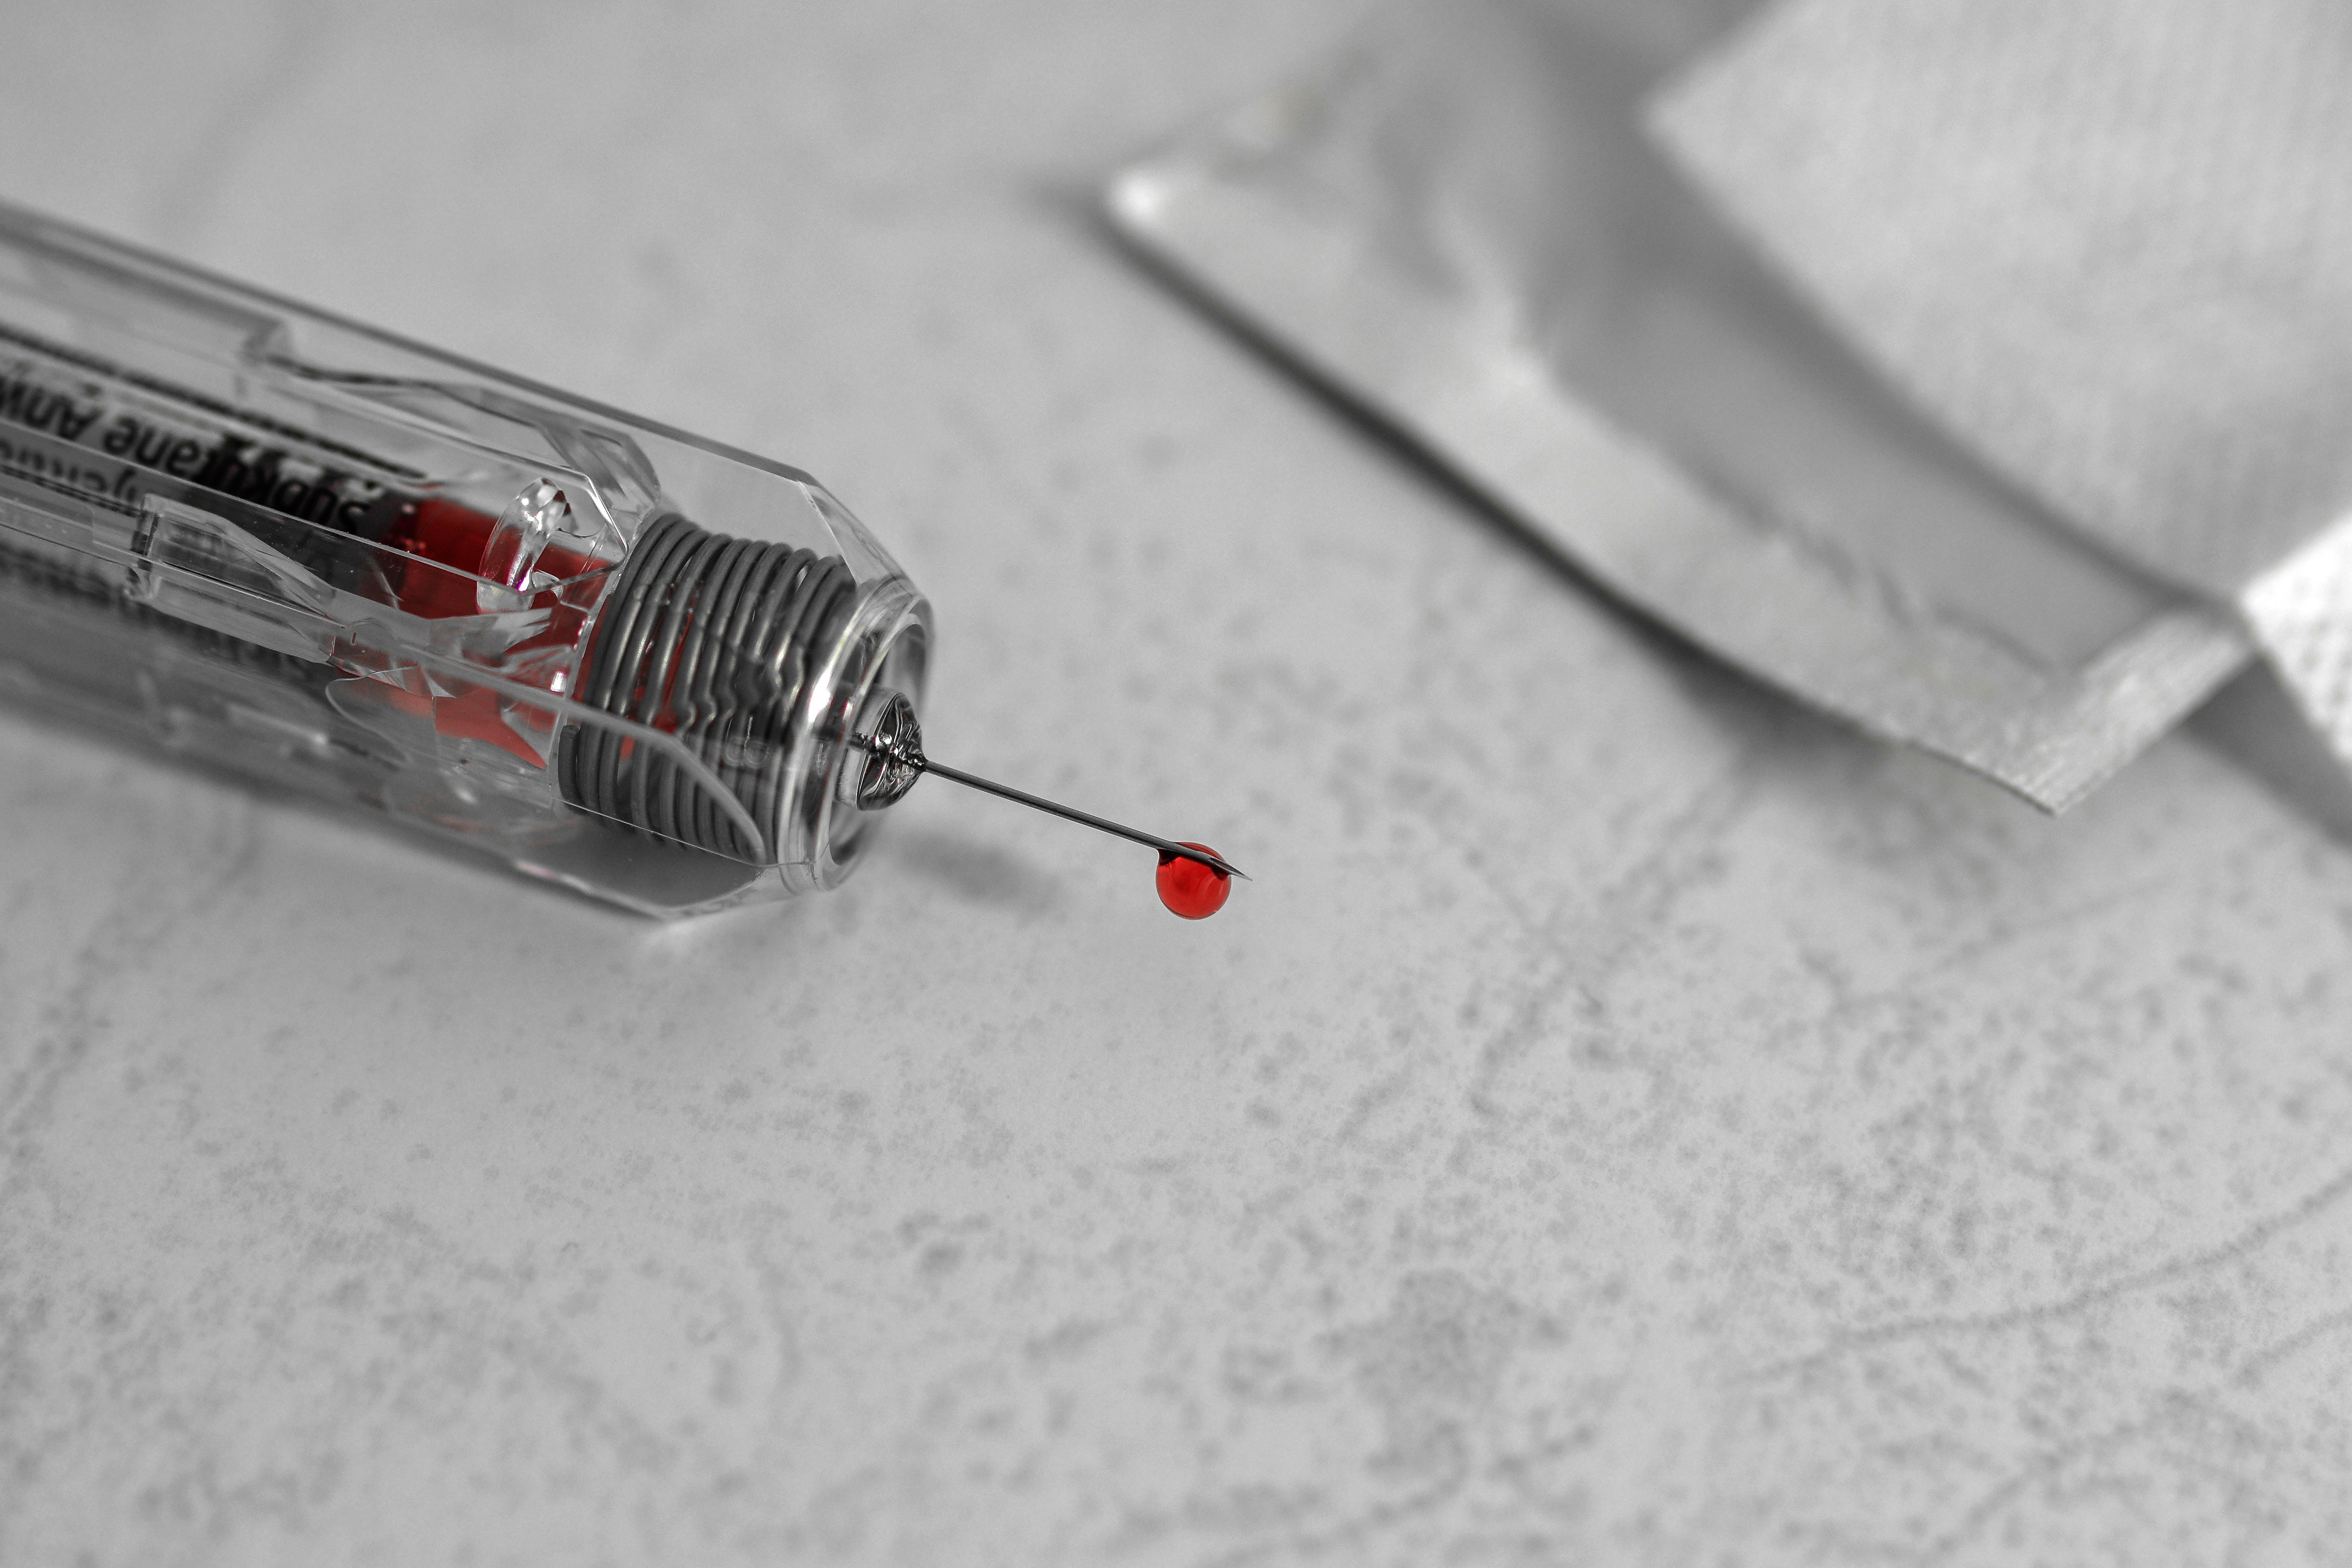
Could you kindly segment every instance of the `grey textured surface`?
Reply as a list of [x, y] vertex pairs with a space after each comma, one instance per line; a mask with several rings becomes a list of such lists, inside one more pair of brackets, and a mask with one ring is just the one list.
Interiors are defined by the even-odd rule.
[[47, 9], [20, 16], [0, 71], [8, 195], [813, 468], [864, 513], [939, 600], [944, 644], [929, 729], [941, 754], [1202, 837], [1259, 875], [1214, 922], [1176, 925], [1117, 846], [926, 789], [849, 889], [785, 909], [664, 931], [10, 718], [0, 731], [0, 1560], [26, 1563], [679, 1562], [1359, 1563], [2340, 1561], [2352, 1544], [2352, 858], [2314, 822], [2193, 735], [2167, 742], [2073, 816], [2047, 820], [1944, 767], [1853, 741], [1663, 643], [1538, 562], [1138, 278], [1076, 215], [1072, 194], [1153, 134], [1325, 46], [1347, 5], [1108, 8], [1065, 4], [613, 12]]

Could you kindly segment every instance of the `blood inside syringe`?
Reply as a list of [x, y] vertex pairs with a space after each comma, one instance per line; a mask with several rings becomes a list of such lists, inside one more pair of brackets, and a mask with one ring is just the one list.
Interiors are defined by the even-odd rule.
[[[480, 614], [477, 573], [485, 565], [498, 525], [497, 519], [452, 500], [425, 497], [404, 505], [380, 542], [394, 550], [456, 571], [400, 571], [393, 586], [400, 608], [426, 618], [442, 619]], [[475, 686], [455, 694], [436, 690], [420, 671], [410, 671], [399, 684], [380, 680], [383, 699], [394, 708], [430, 720], [437, 732], [451, 739], [471, 739], [497, 746], [533, 766], [545, 765], [545, 742], [552, 723], [538, 709], [517, 711], [488, 688]], [[514, 646], [511, 654], [525, 657], [540, 649], [570, 649], [579, 640], [586, 610], [560, 599], [551, 588], [542, 588], [530, 599], [530, 607], [548, 613], [547, 627]], [[558, 581], [575, 579], [604, 565], [592, 557], [549, 544], [533, 563], [533, 575]], [[528, 740], [509, 720], [519, 718], [536, 733]]]
[[[484, 615], [486, 591], [504, 607], [544, 615], [546, 624], [508, 647], [502, 661], [519, 676], [560, 691], [565, 659], [534, 660], [532, 655], [570, 651], [580, 639], [591, 595], [555, 591], [611, 563], [547, 541], [530, 560], [490, 561], [499, 520], [462, 501], [406, 488], [397, 467], [194, 392], [122, 373], [104, 361], [1, 327], [16, 356], [0, 363], [0, 471], [134, 517], [150, 498], [219, 496], [352, 540], [362, 548], [341, 563], [359, 588], [412, 616], [436, 620]], [[368, 695], [413, 716], [428, 717], [439, 734], [490, 743], [533, 766], [543, 765], [550, 721], [538, 710], [520, 710], [483, 687], [448, 692], [414, 668], [378, 672]], [[310, 546], [294, 552], [309, 565], [335, 552]]]

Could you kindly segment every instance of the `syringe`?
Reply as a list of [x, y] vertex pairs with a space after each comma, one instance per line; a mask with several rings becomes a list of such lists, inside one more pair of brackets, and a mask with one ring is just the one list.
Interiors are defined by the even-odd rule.
[[836, 886], [857, 862], [881, 814], [931, 773], [1154, 848], [1163, 902], [1191, 919], [1214, 912], [1238, 871], [1204, 846], [1164, 839], [941, 765], [923, 754], [918, 717], [931, 637], [930, 607], [879, 543], [805, 473], [436, 352], [22, 210], [0, 205], [0, 690], [49, 711], [465, 844], [530, 873], [651, 914], [677, 916]]

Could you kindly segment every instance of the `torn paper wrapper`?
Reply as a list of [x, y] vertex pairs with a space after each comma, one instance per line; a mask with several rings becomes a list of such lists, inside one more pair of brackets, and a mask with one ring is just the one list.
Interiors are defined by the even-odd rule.
[[1642, 124], [1646, 96], [1747, 17], [1741, 0], [1433, 0], [1385, 12], [1337, 58], [1119, 175], [1109, 196], [1112, 219], [1137, 246], [1313, 377], [1421, 447], [1529, 531], [1617, 595], [1738, 666], [1864, 729], [1955, 758], [2053, 810], [2073, 802], [2137, 754], [2243, 664], [2251, 645], [2234, 616], [2060, 523], [2045, 500], [1991, 471], [1897, 395], [1738, 240], [1650, 142]]
[[2334, 0], [1786, 0], [1756, 16], [1665, 89], [1651, 111], [1658, 140], [1749, 239], [1903, 395], [2058, 517], [2154, 574], [2240, 610], [2286, 686], [2342, 758], [2352, 756], [2352, 5]]

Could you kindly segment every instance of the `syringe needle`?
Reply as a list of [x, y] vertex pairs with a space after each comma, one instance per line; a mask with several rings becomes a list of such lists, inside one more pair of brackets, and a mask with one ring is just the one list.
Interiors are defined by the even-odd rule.
[[1163, 858], [1183, 858], [1203, 866], [1223, 875], [1252, 879], [1222, 858], [1179, 842], [1169, 840], [939, 763], [919, 753], [904, 759], [919, 772], [938, 775], [974, 789], [988, 793], [1157, 849]]
[[919, 776], [929, 773], [1151, 847], [1159, 853], [1163, 867], [1179, 858], [1204, 868], [1220, 878], [1249, 878], [1228, 861], [1201, 846], [1166, 839], [931, 760], [924, 754], [919, 727], [911, 704], [902, 694], [877, 693], [849, 742], [868, 754], [856, 796], [862, 809], [878, 809], [899, 800]]

